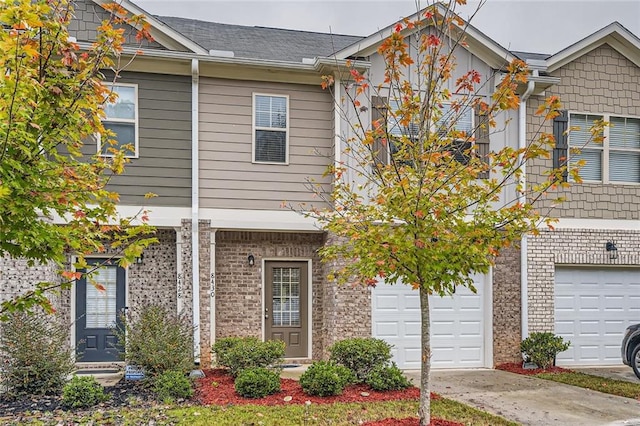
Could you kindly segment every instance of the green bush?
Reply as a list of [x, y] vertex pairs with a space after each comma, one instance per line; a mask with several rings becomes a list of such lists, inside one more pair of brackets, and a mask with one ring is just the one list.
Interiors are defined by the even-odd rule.
[[16, 313], [8, 314], [8, 319], [0, 326], [0, 361], [0, 383], [5, 396], [10, 398], [28, 395], [57, 394], [61, 391], [69, 376], [74, 370], [74, 357], [69, 344], [70, 340], [69, 325], [61, 322], [57, 317], [40, 312], [36, 314]]
[[520, 349], [526, 362], [533, 362], [541, 368], [545, 369], [552, 365], [558, 353], [565, 351], [569, 348], [571, 342], [565, 342], [561, 336], [557, 336], [550, 332], [535, 332], [521, 342]]
[[79, 376], [75, 376], [63, 387], [63, 395], [62, 402], [64, 406], [71, 408], [86, 408], [94, 406], [110, 398], [105, 394], [104, 389], [92, 376], [81, 377]]
[[125, 350], [124, 356], [126, 361], [143, 369], [147, 378], [152, 378], [166, 371], [178, 371], [185, 373], [193, 369], [193, 327], [190, 319], [185, 316], [180, 316], [159, 306], [153, 305], [144, 306], [138, 315], [134, 312], [130, 312], [128, 317], [122, 317], [123, 326], [115, 331], [120, 344]]
[[337, 364], [332, 361], [316, 361], [301, 375], [299, 382], [304, 392], [309, 395], [314, 396], [325, 396], [340, 395], [348, 384], [355, 382], [355, 377], [352, 371], [345, 366]]
[[373, 369], [366, 378], [366, 384], [376, 391], [386, 391], [406, 389], [407, 387], [411, 386], [411, 382], [406, 378], [401, 370], [397, 367], [395, 363], [390, 364], [392, 365], [383, 366], [379, 366]]
[[251, 398], [259, 398], [276, 393], [281, 389], [280, 373], [261, 367], [257, 367], [241, 370], [235, 380], [235, 389], [238, 394], [244, 397]]
[[161, 373], [152, 379], [153, 391], [159, 401], [172, 401], [176, 399], [188, 399], [194, 394], [192, 382], [182, 371], [166, 371]]
[[382, 340], [373, 338], [354, 338], [343, 340], [335, 343], [329, 350], [331, 353], [330, 359], [350, 369], [356, 376], [358, 382], [364, 382], [370, 371], [377, 367], [387, 365], [391, 359], [391, 345]]
[[285, 353], [285, 343], [277, 340], [269, 340], [264, 342], [254, 337], [231, 337], [219, 339], [213, 346], [213, 350], [216, 354], [218, 364], [222, 366], [228, 367], [233, 377], [237, 377], [240, 372], [246, 369], [260, 367], [264, 368], [281, 364]]

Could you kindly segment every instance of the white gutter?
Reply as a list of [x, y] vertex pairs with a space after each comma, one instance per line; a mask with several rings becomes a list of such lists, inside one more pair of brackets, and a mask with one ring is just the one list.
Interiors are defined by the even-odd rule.
[[199, 164], [199, 92], [199, 64], [198, 59], [192, 59], [191, 63], [192, 79], [192, 130], [192, 145], [191, 149], [192, 161], [192, 177], [191, 181], [192, 189], [192, 227], [191, 232], [192, 254], [192, 306], [194, 333], [194, 363], [199, 366], [200, 360], [200, 329], [199, 325], [200, 311], [199, 252]]
[[[216, 342], [216, 324], [215, 320], [216, 310], [216, 272], [216, 237], [217, 229], [213, 229], [210, 234], [210, 288], [209, 294], [210, 296], [210, 347]], [[214, 355], [212, 352], [212, 358]]]
[[[521, 334], [523, 341], [528, 335], [528, 267], [527, 260], [528, 256], [527, 235], [523, 234], [521, 238], [521, 251], [520, 255], [521, 277]], [[527, 147], [526, 135], [526, 116], [527, 100], [535, 88], [535, 81], [529, 81], [526, 90], [521, 96], [519, 110], [518, 146], [521, 151]], [[520, 183], [522, 190], [518, 196], [520, 204], [526, 204], [526, 162], [521, 153], [519, 160], [521, 163], [522, 173], [520, 179]], [[537, 75], [537, 71], [533, 70], [534, 75]]]

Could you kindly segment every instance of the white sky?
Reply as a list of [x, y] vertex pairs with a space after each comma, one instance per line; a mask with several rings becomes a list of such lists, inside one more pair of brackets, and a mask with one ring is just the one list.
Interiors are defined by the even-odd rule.
[[[368, 35], [395, 22], [399, 18], [410, 15], [416, 11], [416, 0], [288, 0], [131, 0], [151, 14], [177, 16], [215, 22], [254, 26], [262, 26], [344, 34]], [[640, 36], [640, 0], [488, 0], [471, 23], [477, 28], [508, 49], [541, 53], [554, 53], [614, 21], [618, 21], [636, 35]], [[469, 4], [460, 14], [465, 19], [478, 2], [469, 0]], [[421, 6], [425, 5], [427, 1], [421, 0]]]

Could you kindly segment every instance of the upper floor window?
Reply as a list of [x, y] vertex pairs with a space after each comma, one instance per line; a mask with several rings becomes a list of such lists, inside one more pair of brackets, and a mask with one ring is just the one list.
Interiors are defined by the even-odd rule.
[[[472, 108], [468, 107], [462, 107], [458, 109], [452, 108], [451, 104], [442, 104], [441, 115], [439, 119], [433, 124], [431, 130], [437, 132], [438, 136], [444, 138], [450, 135], [455, 136], [448, 148], [457, 162], [463, 164], [468, 163], [472, 144], [471, 139], [474, 129], [474, 114]], [[397, 151], [397, 147], [393, 140], [394, 136], [398, 138], [404, 136], [412, 140], [416, 140], [419, 138], [420, 126], [418, 122], [412, 122], [407, 125], [402, 125], [399, 118], [392, 113], [399, 110], [400, 106], [397, 101], [393, 100], [389, 102], [390, 111], [387, 119], [389, 136], [392, 136], [390, 143], [390, 155], [394, 155]]]
[[288, 97], [279, 95], [254, 94], [253, 99], [254, 126], [253, 133], [253, 161], [263, 163], [288, 164], [288, 129], [289, 125], [288, 114]]
[[[581, 160], [585, 160], [585, 164], [580, 170], [580, 176], [586, 181], [600, 181], [604, 183], [640, 183], [640, 119], [608, 115], [570, 114], [569, 119], [569, 125], [571, 129], [569, 133], [569, 148], [579, 148], [580, 154], [571, 154], [571, 163]], [[604, 129], [604, 143], [594, 143], [590, 129], [595, 120], [603, 120], [609, 122], [610, 126]]]
[[125, 157], [138, 158], [138, 102], [137, 85], [129, 84], [114, 84], [109, 85], [112, 91], [118, 95], [114, 103], [105, 103], [104, 107], [105, 115], [103, 122], [104, 127], [114, 133], [113, 139], [116, 143], [115, 144], [105, 143], [98, 137], [98, 151], [100, 155], [107, 156], [113, 155], [113, 149], [120, 150], [127, 146]]

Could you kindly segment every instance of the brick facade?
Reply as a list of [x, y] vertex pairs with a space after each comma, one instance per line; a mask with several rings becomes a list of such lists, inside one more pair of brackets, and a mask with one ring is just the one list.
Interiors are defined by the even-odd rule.
[[[528, 257], [528, 332], [543, 331], [554, 331], [554, 295], [555, 269], [556, 265], [589, 265], [605, 267], [626, 266], [640, 266], [640, 231], [622, 230], [563, 229], [552, 231], [542, 231], [539, 236], [529, 238]], [[605, 249], [606, 241], [614, 240], [618, 249], [618, 259], [610, 259], [610, 255]]]
[[496, 262], [493, 273], [493, 365], [509, 362], [516, 362], [521, 360], [519, 346], [521, 339], [521, 253], [519, 247], [512, 247], [502, 251]]

